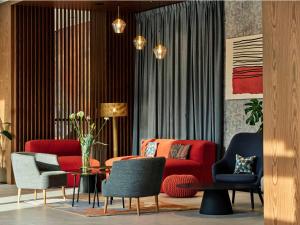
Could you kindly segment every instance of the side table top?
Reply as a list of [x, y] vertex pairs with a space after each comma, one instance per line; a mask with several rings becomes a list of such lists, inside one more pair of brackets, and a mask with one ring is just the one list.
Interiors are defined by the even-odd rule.
[[202, 191], [209, 190], [223, 190], [240, 189], [247, 189], [249, 188], [249, 184], [239, 184], [221, 183], [211, 183], [203, 184], [199, 183], [195, 184], [186, 184], [182, 183], [184, 184], [178, 184], [177, 187], [181, 188], [185, 188], [190, 189]]

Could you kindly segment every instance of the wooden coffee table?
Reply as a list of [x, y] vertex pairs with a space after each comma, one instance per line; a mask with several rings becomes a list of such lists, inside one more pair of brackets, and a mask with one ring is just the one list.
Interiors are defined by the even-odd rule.
[[177, 187], [182, 188], [187, 188], [200, 191], [204, 191], [204, 192], [199, 212], [200, 214], [213, 215], [224, 215], [233, 214], [233, 212], [231, 202], [229, 197], [228, 190], [230, 190], [237, 189], [235, 190], [249, 189], [249, 185], [235, 184], [209, 183], [211, 184], [178, 184]]

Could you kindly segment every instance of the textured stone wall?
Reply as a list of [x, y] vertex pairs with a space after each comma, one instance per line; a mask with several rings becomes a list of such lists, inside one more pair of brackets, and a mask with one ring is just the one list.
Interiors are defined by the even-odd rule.
[[[225, 34], [226, 38], [232, 38], [251, 35], [258, 34], [262, 34], [262, 3], [259, 1], [225, 1]], [[241, 100], [225, 100], [224, 109], [224, 118], [225, 122], [224, 127], [224, 144], [226, 149], [233, 135], [239, 132], [254, 132], [258, 130], [258, 126], [256, 127], [251, 127], [245, 123], [246, 117], [244, 113], [244, 104], [250, 100], [245, 99]]]

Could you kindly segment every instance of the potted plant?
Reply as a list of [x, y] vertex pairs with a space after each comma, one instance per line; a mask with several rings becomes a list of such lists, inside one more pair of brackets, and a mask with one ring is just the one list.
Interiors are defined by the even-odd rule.
[[0, 150], [1, 154], [0, 169], [0, 182], [6, 182], [6, 174], [5, 161], [5, 157], [7, 140], [12, 140], [12, 135], [9, 131], [10, 126], [11, 124], [7, 122], [2, 122], [1, 118], [0, 120]]
[[251, 99], [249, 102], [245, 103], [245, 113], [248, 117], [246, 120], [246, 124], [248, 124], [251, 126], [256, 126], [254, 125], [261, 123], [257, 132], [263, 132], [263, 101], [258, 99]]
[[[95, 141], [100, 134], [109, 119], [108, 117], [105, 117], [103, 122], [99, 130], [97, 131], [95, 122], [93, 122], [91, 118], [89, 116], [85, 116], [84, 112], [82, 111], [78, 111], [80, 112], [70, 114], [69, 118], [76, 133], [76, 134], [81, 146], [82, 158], [82, 171], [88, 171], [88, 170], [90, 166], [90, 155], [92, 146], [96, 144], [107, 145], [101, 142]], [[83, 129], [86, 127], [88, 129]]]

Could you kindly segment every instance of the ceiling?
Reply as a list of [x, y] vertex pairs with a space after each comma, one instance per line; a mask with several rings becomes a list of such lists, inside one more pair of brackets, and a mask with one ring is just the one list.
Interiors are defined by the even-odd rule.
[[120, 11], [133, 12], [137, 12], [146, 11], [152, 9], [157, 8], [168, 5], [173, 4], [180, 2], [181, 1], [22, 1], [17, 4], [26, 5], [30, 5], [46, 7], [50, 7], [71, 8], [75, 8], [94, 9], [106, 11], [117, 11], [117, 6], [121, 7], [120, 8]]

